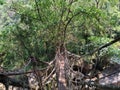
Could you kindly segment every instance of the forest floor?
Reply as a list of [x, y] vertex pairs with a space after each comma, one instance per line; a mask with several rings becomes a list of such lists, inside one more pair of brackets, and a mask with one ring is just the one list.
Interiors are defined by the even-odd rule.
[[[116, 64], [118, 65], [113, 65], [110, 67], [109, 67], [102, 71], [100, 75], [102, 76], [98, 78], [101, 78], [99, 80], [99, 84], [104, 85], [106, 85], [111, 84], [112, 86], [112, 84], [116, 86], [120, 86], [120, 64]], [[5, 90], [5, 86], [1, 83], [0, 84], [0, 90]], [[12, 89], [12, 85], [11, 87], [10, 85], [9, 90], [17, 90], [19, 89], [16, 87], [13, 88], [15, 89]], [[106, 78], [106, 76], [107, 76], [107, 77]]]

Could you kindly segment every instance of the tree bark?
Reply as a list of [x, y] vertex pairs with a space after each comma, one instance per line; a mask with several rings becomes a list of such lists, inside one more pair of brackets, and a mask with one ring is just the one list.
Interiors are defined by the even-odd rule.
[[67, 85], [66, 80], [65, 76], [66, 78], [65, 71], [65, 62], [66, 58], [65, 49], [63, 45], [59, 47], [58, 47], [55, 58], [56, 62], [56, 76], [58, 83], [58, 90], [67, 90]]

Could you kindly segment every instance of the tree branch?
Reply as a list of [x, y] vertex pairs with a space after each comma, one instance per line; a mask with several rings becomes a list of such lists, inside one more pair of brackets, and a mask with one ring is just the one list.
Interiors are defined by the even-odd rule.
[[82, 11], [80, 10], [79, 12], [75, 14], [71, 17], [70, 17], [65, 26], [64, 33], [64, 39], [66, 35], [67, 28], [69, 24], [72, 20], [72, 19], [81, 13], [83, 13], [88, 14], [84, 11]]
[[[20, 75], [24, 74], [33, 73], [34, 71], [35, 70], [28, 71], [26, 72], [22, 70], [19, 70], [15, 71], [6, 71], [0, 72], [0, 75], [12, 76], [13, 75]], [[44, 68], [40, 69], [35, 71], [43, 71], [47, 69], [48, 68]]]
[[96, 52], [101, 50], [102, 49], [111, 45], [119, 41], [120, 39], [120, 37], [119, 37], [115, 39], [110, 42], [103, 45], [98, 48], [91, 53], [92, 54]]
[[39, 19], [42, 21], [40, 22], [43, 22], [40, 14], [39, 6], [37, 1], [35, 0], [36, 7]]

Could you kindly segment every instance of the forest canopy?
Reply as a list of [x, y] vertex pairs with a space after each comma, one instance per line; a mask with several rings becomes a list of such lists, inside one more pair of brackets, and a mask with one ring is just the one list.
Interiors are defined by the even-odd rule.
[[[44, 61], [49, 61], [53, 59], [55, 55], [55, 49], [57, 44], [60, 43], [65, 43], [66, 46], [68, 50], [72, 52], [80, 55], [84, 55], [88, 54], [93, 51], [97, 48], [106, 43], [118, 37], [120, 33], [120, 25], [119, 27], [120, 19], [120, 4], [119, 0], [85, 0], [87, 1], [81, 0], [56, 0], [58, 1], [50, 0], [40, 0], [42, 1], [36, 0], [15, 0], [6, 2], [3, 0], [1, 0], [0, 13], [1, 13], [0, 36], [0, 54], [4, 54], [4, 55], [0, 57], [0, 59], [1, 65], [6, 67], [7, 68], [16, 68], [20, 67], [25, 63], [26, 63], [28, 59], [30, 56], [34, 56], [38, 59]], [[107, 47], [100, 52], [100, 55], [104, 57], [105, 56], [109, 57], [113, 59], [119, 58], [120, 51], [119, 48], [119, 42], [117, 42], [117, 43], [109, 47]]]

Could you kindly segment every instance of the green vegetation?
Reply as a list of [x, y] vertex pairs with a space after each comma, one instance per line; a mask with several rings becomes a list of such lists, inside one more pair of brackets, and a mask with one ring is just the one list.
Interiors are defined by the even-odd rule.
[[[0, 25], [0, 55], [1, 53], [0, 60], [0, 65], [5, 67], [8, 69], [13, 69], [22, 67], [22, 66], [28, 62], [28, 60], [31, 56], [35, 57], [39, 60], [44, 61], [50, 61], [54, 59], [55, 55], [56, 48], [59, 42], [60, 43], [64, 43], [66, 46], [67, 50], [77, 54], [87, 56], [84, 58], [88, 57], [88, 54], [93, 51], [100, 46], [105, 44], [118, 37], [119, 37], [120, 33], [120, 4], [119, 0], [16, 0], [11, 3], [11, 4], [6, 2], [2, 0], [0, 0], [0, 20], [1, 18]], [[114, 44], [101, 50], [100, 51], [99, 57], [103, 57], [103, 58], [111, 60], [111, 59], [116, 62], [115, 60], [118, 60], [120, 56], [120, 43], [118, 42]], [[93, 57], [95, 58], [94, 54]]]

